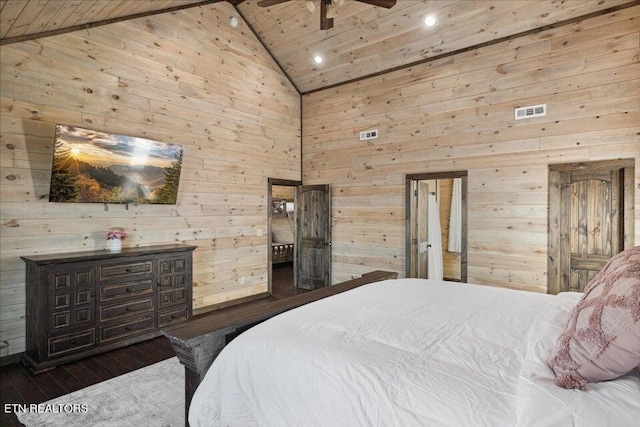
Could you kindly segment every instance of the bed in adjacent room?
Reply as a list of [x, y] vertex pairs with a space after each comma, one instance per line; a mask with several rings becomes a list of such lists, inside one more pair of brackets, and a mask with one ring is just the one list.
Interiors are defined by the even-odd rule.
[[417, 426], [462, 425], [485, 426], [633, 425], [640, 417], [640, 375], [635, 369], [613, 381], [589, 383], [585, 390], [559, 388], [547, 360], [583, 294], [564, 293], [557, 296], [468, 284], [414, 279], [397, 279], [369, 284], [292, 310], [265, 321], [236, 338], [218, 356], [194, 395], [189, 416], [190, 426], [235, 426], [256, 425], [279, 426]]

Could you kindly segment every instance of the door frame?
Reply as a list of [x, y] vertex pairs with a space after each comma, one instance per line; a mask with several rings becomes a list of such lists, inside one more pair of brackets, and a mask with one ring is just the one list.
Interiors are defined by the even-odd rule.
[[458, 171], [431, 173], [407, 174], [405, 178], [406, 197], [405, 214], [405, 277], [410, 278], [415, 262], [413, 259], [413, 249], [412, 232], [414, 223], [415, 207], [413, 190], [418, 181], [427, 180], [450, 179], [461, 178], [462, 182], [461, 201], [461, 230], [462, 238], [460, 260], [460, 274], [462, 282], [467, 282], [467, 206], [468, 172], [466, 171]]
[[[273, 273], [272, 254], [272, 204], [273, 200], [272, 195], [272, 186], [283, 186], [298, 187], [302, 185], [302, 181], [289, 180], [273, 178], [268, 178], [267, 183], [267, 252], [268, 256], [267, 260], [268, 266], [268, 291], [269, 295], [272, 295], [272, 277]], [[294, 283], [291, 285], [295, 287], [297, 270], [297, 255], [294, 249], [294, 263], [293, 267], [294, 271]], [[297, 208], [298, 202], [296, 199], [297, 195], [297, 191], [294, 191], [294, 203]], [[298, 231], [296, 226], [295, 228], [296, 236], [294, 236], [294, 242], [296, 241]], [[295, 217], [294, 218], [294, 224], [297, 224]]]
[[561, 211], [561, 199], [564, 188], [565, 193], [570, 185], [563, 177], [563, 172], [585, 172], [603, 170], [613, 171], [618, 170], [621, 174], [618, 197], [623, 198], [621, 204], [623, 211], [620, 224], [622, 229], [618, 232], [624, 250], [634, 247], [634, 232], [635, 220], [634, 216], [635, 196], [634, 179], [635, 159], [619, 159], [615, 160], [595, 161], [573, 163], [553, 164], [548, 165], [548, 226], [547, 281], [547, 293], [554, 294], [559, 292], [560, 282], [558, 278], [562, 272], [562, 268], [565, 263], [562, 259], [561, 253], [570, 249], [569, 235], [562, 232], [563, 224], [560, 217]]

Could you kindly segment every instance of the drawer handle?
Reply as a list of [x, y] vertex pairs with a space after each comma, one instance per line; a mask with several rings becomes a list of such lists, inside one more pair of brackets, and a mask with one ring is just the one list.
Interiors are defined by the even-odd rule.
[[133, 270], [131, 268], [127, 268], [124, 270], [128, 273], [129, 273]]
[[129, 312], [130, 310], [131, 312], [131, 307], [129, 306], [128, 305], [125, 309], [125, 311]]
[[157, 287], [161, 287], [162, 285], [159, 281], [157, 284]]
[[133, 328], [131, 326], [127, 326], [126, 328], [125, 326], [125, 330], [129, 331]]
[[177, 316], [174, 314], [172, 314], [171, 317], [173, 319], [175, 319]]
[[133, 292], [133, 289], [132, 289], [128, 287], [124, 290], [129, 293]]
[[74, 340], [69, 341], [69, 344], [73, 345], [77, 344], [77, 339], [72, 339]]

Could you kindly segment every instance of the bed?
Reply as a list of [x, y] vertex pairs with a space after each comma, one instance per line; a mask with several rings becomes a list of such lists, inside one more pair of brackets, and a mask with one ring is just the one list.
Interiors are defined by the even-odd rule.
[[565, 390], [556, 386], [546, 359], [581, 294], [566, 293], [555, 296], [460, 283], [398, 278], [370, 284], [292, 310], [272, 318], [243, 333], [222, 350], [196, 391], [190, 406], [189, 419], [191, 427], [224, 425], [235, 426], [261, 425], [270, 426], [395, 426], [484, 425], [488, 426], [631, 425], [640, 418], [640, 375], [634, 371], [616, 380], [589, 385], [589, 391]]

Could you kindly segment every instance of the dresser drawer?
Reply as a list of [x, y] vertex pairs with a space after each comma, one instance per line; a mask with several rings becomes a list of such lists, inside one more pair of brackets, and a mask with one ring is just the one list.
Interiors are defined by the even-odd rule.
[[52, 313], [50, 328], [53, 332], [75, 326], [90, 326], [93, 322], [94, 314], [94, 307], [93, 304], [81, 307], [76, 307], [71, 310], [56, 312]]
[[159, 274], [164, 275], [164, 274], [173, 273], [185, 272], [187, 268], [188, 263], [187, 256], [173, 256], [162, 259], [162, 258], [158, 260], [159, 270]]
[[49, 357], [58, 356], [70, 352], [91, 347], [95, 345], [95, 329], [65, 335], [53, 338], [49, 338], [48, 353]]
[[133, 282], [106, 284], [100, 285], [100, 301], [107, 301], [116, 300], [122, 298], [127, 298], [135, 296], [139, 296], [153, 293], [153, 283], [152, 279], [146, 279]]
[[153, 312], [153, 298], [149, 297], [141, 300], [137, 300], [120, 304], [104, 306], [100, 307], [100, 321], [106, 321], [125, 317], [133, 314], [137, 314], [150, 311]]
[[69, 309], [72, 305], [77, 306], [91, 303], [92, 289], [90, 288], [85, 288], [81, 289], [77, 289], [61, 293], [54, 293], [49, 295], [49, 307], [53, 310], [64, 310]]
[[69, 290], [73, 288], [93, 286], [95, 283], [95, 267], [90, 265], [76, 264], [72, 264], [61, 267], [54, 267], [48, 274], [49, 289], [54, 291], [63, 290]]
[[161, 276], [158, 283], [158, 286], [164, 288], [174, 287], [181, 288], [186, 287], [186, 279], [185, 274], [175, 274], [171, 275], [167, 275]]
[[154, 329], [154, 321], [153, 314], [148, 314], [148, 315], [130, 319], [125, 323], [121, 323], [111, 326], [104, 326], [100, 327], [100, 338], [101, 342], [105, 342], [111, 340], [119, 339], [145, 331]]
[[153, 275], [153, 260], [143, 260], [141, 261], [122, 263], [117, 263], [101, 264], [99, 268], [99, 280], [102, 282], [120, 279], [128, 279], [132, 277], [144, 277]]
[[184, 307], [167, 312], [159, 314], [158, 328], [169, 324], [182, 321], [187, 320], [188, 316], [188, 307]]
[[49, 332], [59, 332], [66, 328], [80, 326], [89, 327], [94, 322], [95, 302], [92, 296], [92, 289], [87, 288], [75, 289], [62, 293], [49, 294], [49, 308], [48, 312], [50, 315]]
[[178, 304], [187, 304], [187, 289], [183, 288], [182, 289], [178, 289], [166, 291], [160, 291], [159, 296], [158, 307], [162, 308]]

